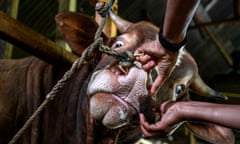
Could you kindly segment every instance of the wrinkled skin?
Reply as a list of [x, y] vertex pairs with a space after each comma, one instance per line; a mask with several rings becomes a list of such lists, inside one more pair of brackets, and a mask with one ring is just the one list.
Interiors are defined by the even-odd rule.
[[[88, 92], [89, 95], [95, 95], [91, 99], [90, 104], [90, 108], [92, 116], [97, 119], [102, 121], [103, 125], [111, 129], [120, 127], [130, 123], [132, 116], [138, 114], [140, 110], [139, 108], [140, 106], [139, 101], [144, 100], [148, 97], [148, 92], [146, 88], [147, 75], [146, 72], [140, 69], [134, 67], [129, 70], [128, 75], [123, 75], [119, 74], [119, 70], [116, 70], [114, 74], [112, 71], [106, 70], [98, 71], [93, 74], [92, 78], [89, 83]], [[99, 95], [99, 92], [103, 92], [101, 93]], [[105, 95], [102, 93], [106, 93]]]

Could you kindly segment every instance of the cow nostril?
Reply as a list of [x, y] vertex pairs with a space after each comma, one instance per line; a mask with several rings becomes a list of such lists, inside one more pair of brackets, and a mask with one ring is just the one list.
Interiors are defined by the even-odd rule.
[[178, 85], [176, 87], [175, 93], [179, 95], [180, 94], [184, 92], [184, 88], [186, 87], [182, 84]]

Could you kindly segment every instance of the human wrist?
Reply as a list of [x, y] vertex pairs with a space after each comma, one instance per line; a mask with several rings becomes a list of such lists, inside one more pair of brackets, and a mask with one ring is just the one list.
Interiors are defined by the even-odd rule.
[[183, 101], [182, 102], [176, 102], [175, 104], [175, 108], [178, 113], [179, 119], [181, 119], [183, 121], [188, 119], [189, 117], [189, 107], [185, 105], [187, 105], [188, 104]]
[[159, 41], [162, 46], [166, 49], [173, 52], [178, 52], [181, 48], [185, 46], [187, 41], [186, 36], [182, 41], [178, 42], [172, 41], [166, 38], [162, 32], [160, 32], [159, 35]]
[[206, 120], [209, 118], [206, 118], [206, 113], [212, 114], [213, 112], [212, 108], [209, 108], [209, 107], [207, 103], [198, 102], [194, 101], [184, 101], [179, 103], [180, 112], [179, 112], [181, 115], [182, 119], [187, 121], [190, 120]]

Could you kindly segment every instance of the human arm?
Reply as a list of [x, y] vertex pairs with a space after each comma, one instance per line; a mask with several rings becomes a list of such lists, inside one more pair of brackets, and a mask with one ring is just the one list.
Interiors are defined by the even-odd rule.
[[[198, 5], [200, 1], [201, 0], [187, 0], [183, 2], [182, 0], [168, 0], [167, 3], [166, 11], [162, 33], [162, 34], [167, 41], [177, 44], [183, 41], [186, 36], [187, 29], [190, 23]], [[167, 49], [169, 48], [164, 48], [160, 42], [159, 41], [159, 35], [157, 35], [155, 40], [148, 42], [144, 43], [138, 50], [139, 53], [144, 53], [144, 56], [137, 57], [136, 59], [140, 62], [142, 63], [143, 67], [147, 72], [156, 66], [157, 66], [159, 73], [159, 75], [152, 85], [151, 89], [150, 91], [152, 95], [154, 95], [157, 89], [165, 80], [170, 74], [176, 62], [179, 52], [177, 51], [171, 51]]]
[[142, 132], [145, 137], [166, 136], [174, 125], [178, 124], [179, 122], [186, 121], [200, 121], [213, 123], [236, 129], [240, 129], [240, 116], [238, 116], [238, 114], [240, 110], [240, 105], [236, 105], [218, 104], [203, 102], [195, 102], [191, 101], [181, 102], [172, 102], [168, 101], [164, 103], [163, 103], [160, 108], [161, 114], [161, 120], [154, 124], [149, 124], [149, 123], [145, 121], [145, 118], [141, 113], [140, 118], [140, 124]]

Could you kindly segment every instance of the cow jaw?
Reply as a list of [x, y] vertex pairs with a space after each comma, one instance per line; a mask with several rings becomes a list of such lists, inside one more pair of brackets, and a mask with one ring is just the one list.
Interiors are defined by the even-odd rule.
[[148, 78], [147, 74], [144, 70], [134, 67], [130, 68], [128, 72], [122, 69], [118, 66], [112, 66], [108, 68], [98, 71], [93, 74], [88, 86], [88, 95], [92, 95], [90, 102], [90, 108], [91, 114], [93, 118], [102, 122], [102, 124], [108, 128], [113, 129], [121, 127], [130, 123], [133, 116], [139, 113], [140, 105], [141, 101], [147, 98], [148, 92], [146, 86]]

